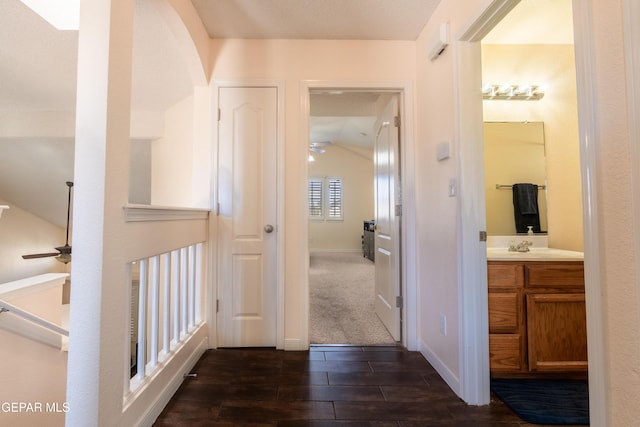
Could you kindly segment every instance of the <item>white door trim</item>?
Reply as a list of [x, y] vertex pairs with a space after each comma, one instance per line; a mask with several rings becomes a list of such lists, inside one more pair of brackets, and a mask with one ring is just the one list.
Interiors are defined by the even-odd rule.
[[484, 190], [483, 115], [482, 102], [478, 88], [482, 86], [481, 69], [480, 40], [521, 0], [495, 0], [462, 30], [456, 41], [457, 53], [455, 64], [457, 100], [456, 137], [460, 144], [459, 161], [460, 226], [458, 245], [459, 292], [458, 319], [460, 327], [459, 348], [460, 383], [458, 393], [467, 404], [484, 405], [490, 402], [488, 323], [488, 297], [486, 243], [479, 239], [479, 232], [486, 229], [486, 214]]
[[[400, 97], [401, 133], [401, 158], [403, 209], [401, 237], [402, 241], [402, 293], [404, 302], [402, 328], [402, 343], [408, 350], [418, 350], [417, 295], [417, 270], [416, 235], [412, 232], [416, 229], [415, 206], [414, 144], [414, 119], [413, 83], [408, 81], [334, 81], [314, 80], [312, 81], [301, 81], [300, 88], [301, 103], [300, 124], [300, 140], [309, 142], [310, 91], [319, 89], [330, 90], [359, 90], [375, 92], [382, 91], [397, 92]], [[304, 265], [301, 287], [301, 318], [305, 324], [302, 325], [303, 334], [302, 339], [308, 349], [309, 343], [308, 329], [309, 309], [309, 267], [308, 262]], [[305, 226], [299, 242], [304, 242], [304, 259], [309, 260], [308, 245], [308, 231]], [[304, 174], [302, 178], [306, 181], [308, 174], [307, 150], [301, 150], [302, 155], [299, 160], [303, 165]], [[301, 199], [304, 204], [303, 212], [307, 211], [306, 202], [306, 186], [303, 186], [305, 194]]]
[[[276, 231], [277, 259], [276, 332], [276, 348], [284, 349], [284, 244], [285, 238], [284, 215], [284, 178], [285, 174], [284, 155], [284, 135], [285, 131], [284, 114], [285, 84], [283, 80], [242, 79], [238, 80], [212, 80], [212, 113], [217, 116], [218, 100], [218, 93], [220, 88], [264, 87], [272, 87], [277, 89], [277, 165], [276, 169], [277, 177], [277, 212]], [[209, 261], [214, 267], [210, 269], [210, 307], [208, 319], [209, 323], [209, 342], [212, 349], [217, 346], [216, 300], [218, 293], [217, 273], [218, 267], [216, 263], [218, 247], [218, 239], [216, 227], [216, 218], [212, 216], [210, 223], [210, 240], [211, 255]], [[214, 116], [213, 121], [212, 175], [211, 196], [211, 208], [217, 215], [218, 198], [218, 190], [216, 177], [218, 173], [218, 119]]]
[[[601, 280], [599, 263], [600, 249], [598, 234], [598, 220], [596, 182], [596, 157], [598, 144], [596, 102], [593, 74], [594, 43], [590, 32], [591, 12], [590, 2], [573, 0], [580, 140], [585, 253], [585, 286], [587, 297], [587, 328], [589, 347], [590, 416], [592, 425], [606, 425], [606, 360], [600, 301]], [[478, 218], [462, 216], [461, 235], [461, 302], [459, 308], [461, 319], [461, 397], [469, 404], [484, 404], [489, 402], [488, 363], [473, 358], [488, 355], [488, 343], [474, 335], [475, 327], [487, 325], [488, 311], [486, 304], [469, 312], [464, 311], [474, 306], [471, 299], [478, 294], [478, 283], [470, 279], [475, 274], [482, 274], [481, 265], [486, 262], [486, 254], [476, 249], [480, 222]], [[460, 144], [460, 157], [465, 167], [471, 164], [482, 165], [483, 159], [473, 146], [473, 141], [481, 141], [481, 115], [478, 123], [477, 111], [464, 107], [480, 103], [479, 92], [463, 90], [471, 84], [480, 87], [481, 67], [478, 42], [500, 19], [520, 0], [496, 0], [462, 31], [456, 42], [460, 52], [457, 58], [457, 101], [460, 114], [457, 118]], [[482, 182], [481, 168], [475, 167], [474, 173], [460, 175], [461, 190], [467, 187], [474, 189], [477, 185], [471, 179]], [[482, 193], [472, 194], [465, 193], [461, 198], [461, 212], [477, 207]]]
[[[628, 102], [628, 119], [630, 135], [632, 162], [632, 192], [634, 210], [633, 215], [636, 264], [640, 264], [640, 121], [636, 119], [640, 116], [640, 27], [636, 24], [640, 18], [640, 3], [636, 0], [623, 0], [623, 23]], [[640, 281], [638, 285], [640, 292]], [[640, 298], [637, 303], [640, 304]]]
[[604, 338], [601, 293], [601, 283], [600, 260], [604, 259], [601, 255], [599, 233], [598, 191], [595, 185], [597, 181], [597, 160], [599, 148], [596, 88], [594, 57], [595, 47], [593, 38], [591, 1], [573, 0], [574, 33], [580, 150], [580, 162], [583, 208], [585, 293], [586, 297], [587, 331], [589, 370], [589, 405], [591, 425], [607, 425], [607, 395], [606, 343]]

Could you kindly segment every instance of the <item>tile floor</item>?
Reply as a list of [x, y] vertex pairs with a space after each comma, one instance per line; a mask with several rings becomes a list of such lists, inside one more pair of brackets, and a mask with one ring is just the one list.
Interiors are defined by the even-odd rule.
[[309, 352], [287, 352], [270, 349], [224, 349], [207, 351], [194, 368], [195, 378], [187, 378], [153, 426], [271, 426], [294, 427], [304, 426], [453, 427], [508, 427], [533, 426], [521, 420], [500, 401], [493, 398], [490, 405], [480, 407], [467, 405], [455, 395], [420, 353], [407, 351], [398, 346], [312, 346]]

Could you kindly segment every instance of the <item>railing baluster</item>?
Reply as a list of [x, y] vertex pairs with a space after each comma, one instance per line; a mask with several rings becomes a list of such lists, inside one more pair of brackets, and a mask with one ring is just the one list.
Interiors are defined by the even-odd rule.
[[170, 350], [170, 299], [171, 259], [170, 253], [165, 253], [163, 256], [163, 287], [164, 285], [163, 292], [163, 331], [162, 350], [164, 354], [168, 354]]
[[172, 253], [172, 266], [173, 278], [171, 286], [172, 286], [173, 318], [172, 320], [173, 324], [173, 339], [177, 344], [180, 340], [180, 302], [179, 293], [180, 289], [179, 285], [180, 281], [180, 251], [175, 249]]
[[198, 243], [196, 246], [195, 279], [195, 322], [199, 324], [202, 319], [202, 302], [203, 304], [202, 295], [202, 277], [203, 273], [202, 266], [202, 244]]
[[189, 275], [188, 282], [188, 327], [190, 331], [194, 326], [195, 312], [195, 249], [194, 245], [188, 246], [189, 258], [189, 266], [188, 271]]
[[183, 339], [182, 335], [187, 333], [187, 319], [188, 321], [187, 312], [187, 283], [188, 273], [187, 269], [188, 261], [188, 253], [186, 248], [181, 248], [181, 264], [180, 293], [181, 309], [180, 307], [181, 321], [180, 329], [181, 335], [181, 340]]
[[139, 261], [140, 272], [139, 295], [138, 304], [139, 302], [138, 319], [138, 334], [136, 367], [137, 365], [137, 374], [138, 378], [145, 378], [146, 346], [146, 336], [147, 302], [147, 259]]
[[159, 322], [159, 256], [150, 257], [150, 267], [151, 272], [150, 276], [151, 298], [150, 302], [151, 306], [150, 335], [150, 367], [155, 367], [158, 362], [158, 354]]

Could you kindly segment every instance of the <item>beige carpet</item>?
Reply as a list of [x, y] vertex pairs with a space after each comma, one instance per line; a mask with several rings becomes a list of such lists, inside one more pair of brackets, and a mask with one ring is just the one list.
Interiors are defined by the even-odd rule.
[[391, 344], [395, 342], [374, 312], [374, 263], [363, 257], [361, 253], [352, 252], [350, 253], [312, 253], [310, 260], [310, 343], [315, 344]]

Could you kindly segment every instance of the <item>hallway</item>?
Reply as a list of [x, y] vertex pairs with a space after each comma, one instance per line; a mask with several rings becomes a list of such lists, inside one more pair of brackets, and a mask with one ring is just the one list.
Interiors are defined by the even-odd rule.
[[522, 421], [498, 400], [492, 400], [491, 405], [483, 407], [467, 406], [454, 394], [420, 353], [407, 351], [397, 346], [324, 346], [313, 346], [309, 352], [287, 352], [268, 349], [224, 349], [207, 351], [192, 371], [197, 377], [187, 378], [159, 417], [154, 426], [322, 426], [369, 426], [422, 427], [427, 426], [450, 427], [460, 426], [487, 427], [505, 427], [532, 426]]

